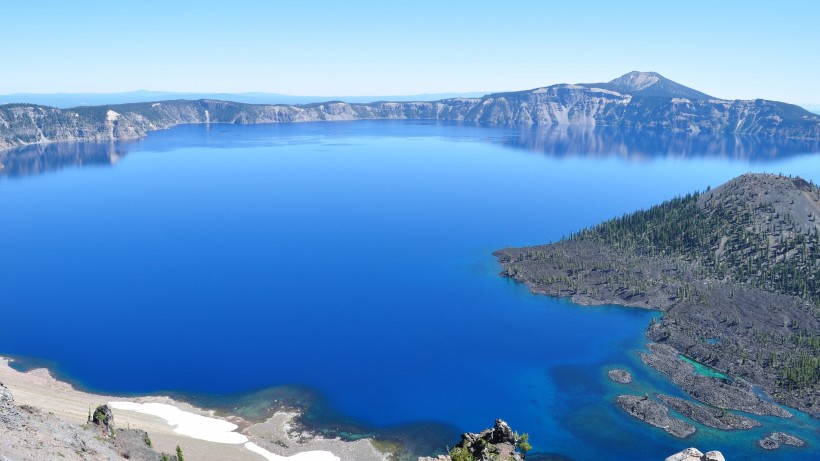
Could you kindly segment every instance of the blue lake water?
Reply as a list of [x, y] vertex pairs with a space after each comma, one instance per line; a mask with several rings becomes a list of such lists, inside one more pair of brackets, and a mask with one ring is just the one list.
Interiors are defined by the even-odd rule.
[[[536, 452], [560, 454], [574, 460], [592, 460], [615, 454], [637, 460], [658, 460], [688, 446], [722, 450], [728, 459], [809, 460], [820, 442], [817, 422], [800, 413], [790, 420], [766, 419], [762, 428], [742, 433], [723, 433], [701, 427], [692, 438], [681, 441], [629, 417], [611, 405], [618, 393], [679, 392], [637, 359], [652, 312], [613, 307], [578, 307], [564, 300], [539, 297], [501, 277], [491, 251], [502, 247], [545, 243], [584, 226], [754, 171], [794, 174], [820, 183], [820, 148], [808, 142], [771, 143], [746, 137], [670, 135], [613, 130], [521, 130], [423, 122], [368, 121], [247, 126], [180, 126], [128, 144], [62, 143], [10, 151], [0, 156], [0, 200], [2, 255], [0, 282], [5, 327], [0, 339], [0, 354], [45, 360], [60, 376], [90, 390], [127, 394], [171, 392], [219, 407], [254, 406], [250, 401], [293, 400], [309, 405], [308, 419], [320, 428], [401, 438], [412, 450], [425, 451], [456, 442], [460, 431], [479, 431], [501, 416], [520, 432], [529, 432]], [[763, 453], [754, 440], [776, 428], [787, 430], [807, 441], [810, 447]], [[610, 383], [605, 372], [613, 366], [628, 367], [637, 379], [630, 387]]]

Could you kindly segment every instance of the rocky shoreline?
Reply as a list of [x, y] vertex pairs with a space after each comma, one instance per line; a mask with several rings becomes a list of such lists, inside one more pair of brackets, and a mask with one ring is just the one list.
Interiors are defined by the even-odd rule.
[[[154, 396], [122, 398], [85, 393], [55, 378], [44, 368], [21, 372], [11, 369], [8, 359], [0, 357], [0, 381], [6, 385], [0, 389], [0, 396], [9, 395], [0, 405], [0, 455], [17, 454], [11, 459], [59, 459], [58, 451], [71, 460], [70, 453], [85, 453], [92, 449], [97, 455], [92, 459], [109, 460], [122, 460], [116, 449], [122, 429], [143, 431], [124, 435], [122, 441], [141, 441], [143, 432], [150, 438], [153, 451], [173, 454], [179, 445], [187, 458], [199, 461], [259, 461], [260, 456], [298, 456], [298, 461], [386, 461], [390, 455], [376, 448], [372, 439], [345, 441], [338, 438], [328, 438], [304, 430], [295, 422], [300, 413], [289, 411], [277, 411], [261, 422], [248, 421], [235, 415], [219, 415], [167, 397]], [[96, 439], [97, 432], [86, 433], [91, 409], [107, 402], [125, 402], [158, 406], [173, 416], [172, 420], [141, 411], [110, 409], [116, 435], [109, 444]], [[32, 415], [36, 424], [24, 426], [19, 423], [21, 415]], [[136, 453], [145, 451], [139, 443], [130, 443], [124, 450]], [[217, 442], [213, 437], [228, 433], [232, 440]], [[158, 461], [149, 455], [139, 459], [135, 453], [131, 459]], [[75, 459], [90, 459], [89, 455]]]
[[671, 381], [695, 399], [714, 407], [745, 412], [760, 415], [776, 416], [785, 418], [793, 416], [790, 412], [775, 404], [763, 399], [755, 393], [751, 386], [740, 381], [704, 376], [696, 373], [693, 366], [678, 357], [678, 351], [672, 347], [664, 344], [650, 343], [648, 347], [652, 353], [640, 353], [641, 360], [647, 365], [667, 375]]
[[763, 449], [770, 450], [778, 449], [783, 444], [789, 445], [797, 447], [801, 447], [805, 445], [805, 442], [798, 438], [789, 434], [782, 432], [774, 432], [769, 434], [758, 442]]
[[628, 384], [632, 382], [632, 376], [628, 371], [620, 369], [614, 369], [609, 371], [608, 370], [608, 375], [611, 380], [618, 383], [623, 384]]
[[703, 425], [726, 431], [727, 430], [746, 430], [762, 425], [756, 420], [742, 416], [733, 414], [723, 409], [699, 405], [686, 400], [662, 394], [658, 394], [656, 397], [669, 407], [689, 418]]
[[658, 402], [652, 400], [647, 396], [623, 395], [619, 395], [616, 401], [617, 405], [623, 410], [629, 414], [651, 425], [662, 429], [673, 436], [680, 438], [685, 438], [695, 433], [697, 428], [677, 418], [672, 417], [668, 415], [668, 408], [664, 405]]

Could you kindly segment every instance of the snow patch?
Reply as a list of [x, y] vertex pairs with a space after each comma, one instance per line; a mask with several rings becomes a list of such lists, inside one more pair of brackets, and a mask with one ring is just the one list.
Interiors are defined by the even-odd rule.
[[340, 461], [340, 458], [327, 451], [314, 451], [298, 453], [292, 456], [286, 457], [277, 455], [270, 452], [252, 442], [248, 442], [243, 446], [247, 449], [264, 457], [268, 461]]
[[593, 87], [594, 88], [590, 88], [590, 91], [617, 96], [621, 97], [623, 96], [622, 94], [615, 91], [613, 91], [605, 89]]
[[174, 432], [197, 439], [226, 444], [240, 444], [248, 442], [248, 437], [234, 431], [239, 427], [231, 422], [183, 411], [176, 407], [171, 405], [159, 403], [110, 402], [111, 407], [118, 410], [132, 411], [158, 417], [165, 420], [169, 425], [174, 426]]
[[245, 435], [235, 432], [238, 426], [227, 421], [183, 411], [174, 406], [160, 403], [141, 403], [120, 401], [108, 403], [113, 409], [131, 411], [158, 417], [165, 420], [169, 425], [175, 426], [174, 432], [194, 438], [218, 443], [239, 445], [243, 444], [246, 449], [262, 456], [268, 461], [340, 461], [339, 457], [328, 451], [311, 451], [298, 453], [288, 457], [277, 455], [249, 441]]
[[158, 107], [162, 104], [160, 103], [154, 103], [153, 102], [152, 107]]
[[671, 102], [673, 103], [671, 104], [682, 104], [680, 103], [687, 104], [691, 104], [691, 102], [689, 99], [685, 98], [672, 98]]

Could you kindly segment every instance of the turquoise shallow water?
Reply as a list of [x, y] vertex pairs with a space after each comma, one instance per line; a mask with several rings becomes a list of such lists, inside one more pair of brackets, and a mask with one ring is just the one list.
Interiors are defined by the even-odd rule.
[[[651, 312], [613, 307], [578, 307], [566, 301], [533, 296], [524, 288], [500, 277], [491, 251], [504, 246], [543, 243], [590, 224], [691, 191], [717, 185], [745, 171], [782, 172], [820, 181], [820, 157], [812, 144], [759, 142], [751, 138], [642, 134], [611, 130], [532, 131], [432, 123], [375, 121], [256, 126], [185, 126], [152, 134], [143, 141], [114, 144], [57, 144], [6, 153], [0, 186], [1, 241], [5, 242], [0, 284], [8, 329], [0, 338], [0, 353], [44, 359], [63, 377], [91, 390], [130, 394], [172, 392], [214, 405], [258, 407], [260, 401], [285, 400], [309, 406], [310, 424], [353, 434], [376, 433], [406, 440], [415, 450], [428, 451], [456, 441], [460, 431], [483, 429], [501, 416], [520, 432], [529, 432], [536, 451], [585, 461], [615, 455], [654, 461], [688, 446], [722, 450], [729, 459], [809, 459], [818, 442], [817, 422], [799, 414], [788, 422], [769, 418], [760, 430], [727, 435], [704, 428], [684, 442], [632, 419], [611, 406], [617, 393], [679, 392], [637, 359]], [[763, 453], [753, 441], [774, 428], [789, 430], [810, 442], [809, 448]], [[610, 382], [605, 373], [612, 366], [627, 366], [638, 379], [627, 388]]]

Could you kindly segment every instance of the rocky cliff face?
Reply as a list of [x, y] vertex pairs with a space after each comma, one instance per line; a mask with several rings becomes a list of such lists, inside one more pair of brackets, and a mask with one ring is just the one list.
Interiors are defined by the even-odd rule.
[[632, 72], [607, 83], [569, 85], [563, 84], [517, 92], [492, 94], [479, 98], [458, 98], [427, 102], [379, 102], [364, 104], [333, 102], [304, 105], [257, 105], [208, 100], [188, 101], [184, 100], [61, 109], [35, 105], [13, 104], [0, 106], [0, 150], [28, 144], [72, 140], [115, 140], [140, 138], [150, 131], [187, 123], [236, 123], [245, 124], [368, 119], [420, 119], [476, 122], [497, 125], [546, 126], [566, 125], [585, 126], [618, 126], [690, 132], [718, 132], [754, 134], [780, 138], [820, 139], [820, 117], [796, 106], [767, 100], [733, 101], [716, 99], [666, 79], [655, 73]]

